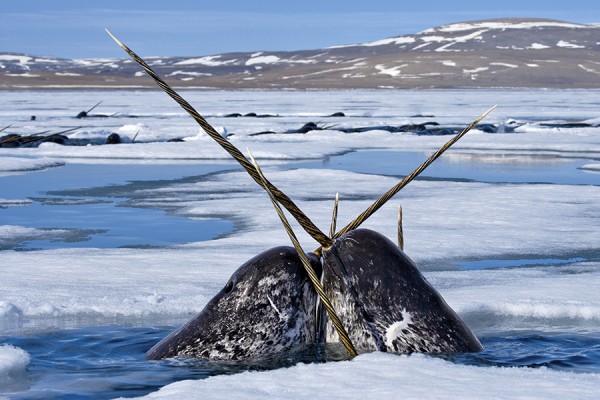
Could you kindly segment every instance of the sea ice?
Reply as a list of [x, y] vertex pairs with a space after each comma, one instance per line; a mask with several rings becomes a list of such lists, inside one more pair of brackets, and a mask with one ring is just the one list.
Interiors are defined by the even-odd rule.
[[[251, 148], [269, 179], [287, 194], [323, 229], [329, 226], [333, 197], [340, 192], [339, 227], [347, 223], [400, 178], [333, 169], [329, 156], [359, 149], [382, 149], [430, 154], [449, 138], [396, 134], [380, 130], [351, 134], [334, 129], [314, 130], [306, 134], [250, 135], [273, 128], [280, 132], [299, 127], [309, 120], [353, 127], [435, 121], [448, 126], [462, 127], [494, 103], [501, 105], [487, 121], [505, 126], [508, 133], [488, 134], [474, 130], [449, 151], [447, 161], [459, 166], [470, 160], [508, 170], [506, 182], [494, 183], [432, 178], [414, 181], [364, 225], [395, 239], [398, 204], [403, 205], [406, 253], [423, 269], [425, 276], [478, 334], [542, 328], [546, 333], [596, 331], [600, 320], [598, 241], [600, 234], [600, 184], [511, 183], [510, 166], [537, 166], [552, 161], [593, 179], [600, 168], [595, 160], [600, 152], [600, 127], [559, 129], [541, 126], [539, 121], [596, 121], [599, 91], [500, 91], [226, 92], [190, 91], [183, 94], [241, 149]], [[170, 184], [137, 192], [130, 206], [163, 208], [192, 219], [221, 215], [234, 220], [238, 229], [223, 238], [159, 249], [126, 249], [66, 248], [40, 251], [3, 250], [0, 272], [0, 333], [121, 322], [146, 325], [174, 319], [183, 322], [200, 310], [243, 262], [269, 247], [290, 244], [265, 193], [240, 169], [215, 173], [196, 183]], [[399, 396], [425, 398], [457, 397], [466, 398], [596, 398], [600, 375], [536, 369], [464, 366], [422, 355], [402, 357], [376, 353], [361, 356], [352, 361], [310, 365], [173, 383], [148, 398], [286, 398]], [[46, 143], [38, 148], [0, 149], [0, 170], [17, 169], [34, 175], [30, 170], [72, 164], [182, 163], [229, 159], [228, 155], [209, 140], [192, 121], [160, 92], [102, 92], [104, 114], [123, 113], [122, 117], [87, 120], [81, 136], [117, 131], [129, 137], [140, 131], [135, 144], [75, 147]], [[39, 92], [11, 93], [25, 101], [0, 103], [0, 114], [23, 123], [23, 132], [77, 124], [73, 117], [87, 104], [95, 104], [98, 92]], [[25, 373], [30, 358], [20, 349], [4, 345], [0, 350], [0, 371], [0, 378]], [[25, 226], [0, 225], [0, 240], [61, 234], [59, 227], [48, 231]], [[540, 259], [540, 267], [493, 268], [493, 260]], [[265, 112], [277, 118], [224, 118], [226, 112]], [[460, 271], [459, 262], [491, 261], [492, 268]], [[305, 250], [313, 250], [317, 245], [294, 224]], [[288, 163], [323, 159], [322, 165], [310, 169]], [[11, 199], [3, 193], [0, 205], [28, 204], [29, 199]], [[326, 120], [325, 116], [342, 109], [348, 117]], [[567, 260], [559, 265], [543, 265], [547, 258]], [[187, 142], [164, 143], [172, 138], [195, 138]], [[33, 108], [39, 116], [36, 122], [28, 121]], [[19, 328], [5, 322], [19, 319]]]
[[579, 374], [559, 372], [546, 369], [482, 367], [459, 365], [440, 359], [423, 355], [401, 356], [379, 353], [372, 353], [359, 356], [350, 361], [321, 364], [301, 364], [288, 368], [265, 372], [247, 372], [232, 376], [218, 376], [196, 381], [182, 381], [167, 386], [155, 393], [147, 395], [144, 399], [194, 399], [200, 396], [204, 399], [295, 399], [338, 398], [355, 399], [400, 397], [404, 398], [435, 399], [445, 398], [478, 399], [484, 398], [507, 399], [525, 398], [542, 400], [563, 398], [564, 394], [576, 399], [596, 399], [600, 374]]
[[30, 362], [30, 357], [28, 353], [20, 348], [9, 345], [2, 345], [0, 348], [0, 393], [13, 390], [23, 385], [26, 378], [27, 373], [26, 369]]

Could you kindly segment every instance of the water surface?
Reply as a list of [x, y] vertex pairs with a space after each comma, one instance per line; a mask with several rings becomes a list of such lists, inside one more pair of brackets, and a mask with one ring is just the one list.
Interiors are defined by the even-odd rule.
[[[18, 382], [19, 392], [8, 395], [15, 399], [107, 399], [123, 396], [130, 397], [143, 395], [157, 390], [167, 384], [186, 379], [204, 379], [214, 375], [231, 374], [246, 371], [257, 371], [287, 367], [299, 362], [313, 363], [332, 362], [345, 358], [337, 348], [310, 347], [273, 359], [251, 364], [178, 359], [159, 361], [148, 361], [143, 354], [157, 342], [173, 330], [176, 326], [141, 327], [113, 326], [109, 327], [92, 327], [44, 332], [26, 336], [0, 338], [0, 344], [9, 343], [25, 350], [30, 354], [32, 360], [26, 375]], [[502, 334], [480, 337], [485, 349], [478, 353], [441, 356], [456, 363], [480, 366], [525, 367], [535, 368], [544, 367], [558, 370], [600, 373], [600, 336], [587, 336], [570, 333], [550, 335], [532, 332], [520, 333], [509, 332]]]
[[[190, 219], [163, 210], [128, 206], [127, 200], [138, 190], [150, 187], [158, 188], [169, 184], [174, 181], [192, 177], [198, 181], [206, 175], [235, 168], [233, 163], [209, 164], [159, 164], [142, 163], [122, 165], [102, 164], [68, 164], [64, 166], [18, 175], [0, 176], [0, 185], [4, 188], [2, 196], [6, 199], [29, 200], [30, 204], [0, 208], [0, 217], [2, 224], [42, 229], [48, 233], [48, 238], [36, 236], [29, 239], [0, 241], [0, 250], [10, 248], [21, 250], [44, 249], [66, 247], [86, 247], [107, 248], [130, 247], [159, 247], [211, 239], [233, 231], [234, 225], [231, 221], [221, 218]], [[53, 232], [57, 230], [67, 230], [67, 232]]]

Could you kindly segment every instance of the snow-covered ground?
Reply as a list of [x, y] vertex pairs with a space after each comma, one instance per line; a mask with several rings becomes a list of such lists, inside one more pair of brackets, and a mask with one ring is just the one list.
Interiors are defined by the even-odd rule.
[[[306, 134], [250, 135], [267, 129], [282, 132], [311, 121], [340, 127], [390, 125], [435, 121], [444, 126], [463, 127], [495, 103], [499, 106], [485, 122], [515, 128], [514, 132], [489, 134], [475, 129], [444, 155], [444, 161], [456, 166], [479, 166], [507, 170], [504, 183], [454, 179], [415, 180], [364, 225], [395, 239], [397, 206], [403, 205], [406, 251], [423, 269], [426, 276], [478, 335], [512, 331], [600, 333], [600, 173], [600, 127], [557, 127], [563, 122], [599, 123], [600, 91], [509, 91], [187, 92], [181, 93], [224, 134], [241, 150], [251, 149], [271, 181], [290, 196], [324, 231], [328, 229], [333, 197], [340, 192], [339, 227], [347, 223], [398, 180], [394, 176], [353, 172], [327, 164], [330, 156], [357, 149], [417, 152], [424, 158], [447, 140], [449, 136], [419, 136], [378, 130], [349, 134], [333, 129], [313, 131]], [[270, 247], [289, 243], [265, 193], [240, 169], [208, 175], [200, 181], [175, 183], [137, 190], [130, 205], [163, 209], [192, 218], [224, 216], [236, 222], [237, 230], [223, 238], [158, 249], [103, 249], [70, 247], [68, 241], [52, 250], [0, 251], [0, 334], [111, 324], [117, 321], [151, 325], [171, 318], [185, 320], [199, 310], [223, 286], [233, 271], [247, 259]], [[358, 398], [397, 395], [413, 398], [596, 398], [600, 374], [557, 371], [545, 369], [466, 366], [426, 356], [395, 356], [369, 353], [350, 361], [303, 365], [271, 371], [246, 373], [173, 383], [147, 398], [240, 398], [298, 398], [333, 397]], [[169, 98], [158, 92], [7, 92], [0, 104], [1, 125], [14, 125], [10, 131], [23, 134], [50, 129], [54, 131], [84, 125], [73, 137], [102, 137], [113, 131], [131, 139], [140, 131], [135, 144], [75, 147], [47, 143], [35, 148], [0, 149], [0, 178], [73, 164], [130, 164], [193, 163], [229, 159]], [[25, 377], [30, 356], [20, 348], [0, 345], [0, 391]], [[59, 225], [40, 229], [27, 226], [3, 225], [0, 208], [0, 244], [49, 236], [61, 241], [65, 234]], [[550, 163], [567, 176], [559, 182], [515, 183], [510, 171], [534, 170]], [[36, 200], [12, 195], [5, 188], [0, 195], [0, 207], [27, 207]], [[77, 120], [75, 114], [104, 99], [97, 111], [114, 117]], [[486, 261], [488, 266], [503, 266], [510, 259], [518, 268], [459, 268], [467, 263]], [[231, 112], [276, 114], [271, 118], [224, 118]], [[324, 160], [321, 166], [290, 168], [291, 164], [304, 160]], [[297, 227], [296, 232], [307, 251], [318, 246]], [[337, 110], [346, 113], [346, 117], [326, 117]], [[164, 143], [170, 138], [187, 138], [186, 142]], [[413, 168], [398, 160], [399, 168]]]
[[335, 363], [306, 365], [302, 364], [286, 369], [267, 372], [248, 372], [228, 377], [220, 376], [202, 380], [177, 382], [145, 397], [149, 399], [196, 399], [200, 392], [205, 399], [263, 399], [268, 398], [287, 399], [342, 398], [354, 399], [398, 397], [413, 399], [438, 399], [442, 398], [479, 399], [483, 398], [504, 399], [546, 399], [559, 397], [558, 393], [580, 399], [597, 399], [598, 374], [559, 373], [549, 370], [515, 368], [479, 367], [456, 365], [449, 362], [420, 355], [406, 356], [396, 356], [383, 353], [374, 353], [360, 356], [353, 360]]

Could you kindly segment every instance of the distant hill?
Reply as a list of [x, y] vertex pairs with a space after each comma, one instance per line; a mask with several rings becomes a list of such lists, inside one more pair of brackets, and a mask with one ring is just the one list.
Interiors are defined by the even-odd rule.
[[[456, 23], [432, 28], [412, 35], [404, 35], [371, 42], [312, 50], [229, 53], [195, 57], [146, 57], [152, 68], [177, 87], [230, 88], [436, 88], [485, 87], [600, 88], [600, 25], [586, 25], [546, 19], [497, 19]], [[32, 87], [37, 88], [68, 87], [154, 87], [153, 83], [134, 62], [127, 58], [74, 60], [19, 54], [0, 53], [0, 89]]]

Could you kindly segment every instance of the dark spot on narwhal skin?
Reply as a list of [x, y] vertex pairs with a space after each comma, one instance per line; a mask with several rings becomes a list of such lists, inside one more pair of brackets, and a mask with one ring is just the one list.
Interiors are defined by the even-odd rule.
[[[294, 248], [288, 247], [278, 247], [266, 251], [248, 261], [238, 269], [220, 292], [211, 299], [199, 314], [160, 342], [147, 352], [147, 358], [158, 359], [180, 356], [204, 358], [214, 360], [245, 360], [266, 358], [287, 351], [296, 346], [316, 342], [316, 320], [315, 309], [317, 296]], [[320, 262], [313, 254], [308, 255], [315, 269], [320, 270]]]

